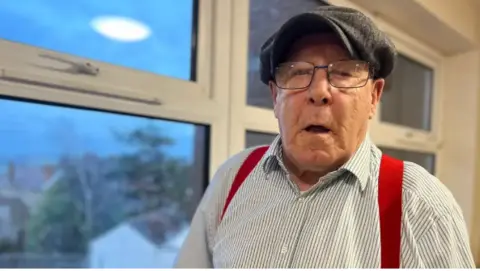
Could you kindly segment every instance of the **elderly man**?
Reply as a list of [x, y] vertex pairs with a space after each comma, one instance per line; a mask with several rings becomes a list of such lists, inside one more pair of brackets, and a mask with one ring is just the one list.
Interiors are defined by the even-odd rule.
[[367, 133], [368, 121], [374, 116], [387, 77], [394, 67], [396, 52], [394, 46], [387, 36], [377, 28], [371, 20], [358, 11], [344, 7], [324, 6], [311, 12], [292, 17], [262, 46], [261, 65], [261, 80], [269, 86], [280, 131], [279, 137], [269, 146], [245, 150], [226, 161], [215, 175], [192, 221], [191, 230], [177, 259], [177, 267], [212, 268], [375, 268], [382, 267], [399, 268], [473, 268], [474, 264], [469, 246], [469, 240], [462, 213], [454, 198], [444, 185], [420, 166], [410, 162], [399, 161], [384, 155], [370, 140]]

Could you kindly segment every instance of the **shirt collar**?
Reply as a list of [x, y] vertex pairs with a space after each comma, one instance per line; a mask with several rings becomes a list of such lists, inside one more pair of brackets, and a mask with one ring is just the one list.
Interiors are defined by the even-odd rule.
[[263, 168], [265, 172], [267, 174], [279, 168], [284, 171], [287, 172], [285, 165], [284, 167], [283, 158], [283, 149], [280, 135], [277, 135], [277, 136], [270, 145], [269, 149], [267, 151], [264, 156], [263, 161]]
[[[354, 175], [359, 182], [362, 191], [366, 188], [371, 172], [371, 160], [373, 143], [371, 141], [368, 134], [355, 153], [338, 171], [347, 171]], [[271, 144], [264, 156], [261, 162], [264, 170], [267, 174], [275, 170], [281, 169], [285, 172], [288, 172], [283, 162], [283, 150], [280, 136], [278, 135]]]
[[350, 172], [356, 176], [360, 183], [362, 192], [366, 188], [371, 172], [371, 166], [372, 146], [373, 144], [368, 136], [367, 136], [361, 144], [355, 153], [341, 168], [342, 168]]

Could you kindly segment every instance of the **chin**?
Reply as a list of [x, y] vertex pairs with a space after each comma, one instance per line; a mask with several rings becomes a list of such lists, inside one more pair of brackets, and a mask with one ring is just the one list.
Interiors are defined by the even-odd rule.
[[296, 146], [287, 150], [290, 156], [294, 161], [297, 167], [303, 168], [303, 170], [314, 170], [317, 168], [331, 167], [330, 166], [335, 163], [337, 155], [335, 153], [331, 148], [313, 148], [306, 146]]
[[303, 165], [308, 168], [322, 167], [331, 165], [336, 160], [334, 154], [326, 150], [319, 149], [311, 150], [313, 149], [308, 149], [299, 153], [298, 152], [297, 159], [296, 159], [300, 165]]
[[290, 139], [293, 139], [283, 143], [284, 150], [297, 166], [309, 170], [317, 168], [323, 168], [327, 167], [329, 168], [333, 165], [338, 163], [339, 158], [342, 156], [343, 152], [339, 145], [337, 138], [334, 133], [320, 134], [322, 135], [308, 133], [303, 131], [303, 132], [297, 134]]

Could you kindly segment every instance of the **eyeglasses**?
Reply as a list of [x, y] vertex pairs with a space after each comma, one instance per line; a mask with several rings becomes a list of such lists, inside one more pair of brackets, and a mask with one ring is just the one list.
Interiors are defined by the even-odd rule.
[[305, 62], [288, 62], [280, 64], [276, 69], [275, 74], [275, 84], [282, 89], [303, 89], [307, 88], [311, 85], [316, 69], [326, 69], [328, 82], [332, 86], [338, 88], [356, 88], [365, 86], [369, 78], [371, 77], [370, 66], [368, 62], [357, 60], [346, 60], [332, 63], [322, 66], [317, 66], [311, 63]]

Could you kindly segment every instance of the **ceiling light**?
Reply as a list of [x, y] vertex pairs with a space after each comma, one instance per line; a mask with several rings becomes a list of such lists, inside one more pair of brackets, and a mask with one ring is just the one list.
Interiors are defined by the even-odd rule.
[[140, 22], [127, 17], [107, 16], [103, 16], [95, 18], [90, 22], [93, 29], [104, 36], [111, 39], [124, 42], [134, 42], [144, 40], [150, 36], [151, 32], [148, 26]]

